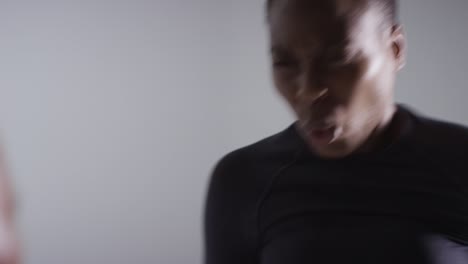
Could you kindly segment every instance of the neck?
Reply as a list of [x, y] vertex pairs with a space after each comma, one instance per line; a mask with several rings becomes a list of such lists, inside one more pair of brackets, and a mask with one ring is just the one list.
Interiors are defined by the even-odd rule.
[[396, 105], [391, 105], [384, 113], [380, 121], [375, 127], [372, 131], [369, 136], [362, 145], [356, 152], [363, 152], [368, 153], [386, 146], [389, 142], [393, 140], [394, 135], [390, 128], [390, 124], [391, 124], [397, 109]]

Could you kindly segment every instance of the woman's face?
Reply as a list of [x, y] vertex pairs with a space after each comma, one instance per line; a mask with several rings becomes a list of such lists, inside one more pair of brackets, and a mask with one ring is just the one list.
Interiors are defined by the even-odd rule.
[[331, 157], [345, 156], [358, 148], [393, 106], [393, 90], [395, 75], [399, 67], [398, 47], [395, 41], [401, 34], [390, 26], [382, 30], [382, 15], [380, 9], [369, 6], [362, 1], [336, 0], [275, 0], [269, 11], [272, 70], [275, 85], [280, 94], [285, 98], [298, 118], [298, 129], [315, 152], [322, 156]]

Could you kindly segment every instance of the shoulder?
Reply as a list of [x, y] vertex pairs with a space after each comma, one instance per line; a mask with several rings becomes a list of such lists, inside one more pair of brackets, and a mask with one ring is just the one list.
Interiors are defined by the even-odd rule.
[[458, 150], [462, 151], [463, 149], [468, 152], [468, 126], [461, 124], [436, 118], [423, 115], [418, 113], [411, 112], [414, 126], [413, 135], [414, 140], [425, 145], [437, 148], [441, 150], [444, 149], [448, 149], [452, 151]]
[[207, 263], [255, 263], [255, 239], [256, 229], [255, 220], [257, 209], [257, 205], [279, 167], [290, 161], [296, 148], [290, 127], [281, 132], [267, 137], [254, 143], [229, 152], [217, 162], [209, 179], [204, 212], [204, 222]]
[[422, 115], [413, 111], [411, 114], [413, 127], [409, 143], [414, 152], [424, 158], [422, 160], [427, 162], [425, 166], [431, 166], [438, 171], [443, 171], [445, 176], [456, 178], [461, 178], [462, 182], [466, 182], [465, 176], [468, 169], [467, 165], [468, 159], [468, 127], [465, 125]]
[[299, 150], [292, 125], [280, 132], [262, 139], [256, 142], [232, 151], [226, 154], [217, 162], [212, 170], [209, 180], [209, 193], [214, 195], [218, 194], [224, 196], [231, 195], [237, 198], [242, 191], [243, 200], [249, 198], [256, 199], [260, 193], [264, 190], [275, 173], [281, 168], [295, 159], [295, 156]]
[[212, 175], [247, 174], [255, 171], [269, 169], [288, 162], [292, 160], [299, 148], [295, 136], [293, 125], [292, 125], [282, 131], [240, 148], [234, 150], [224, 155], [216, 164]]

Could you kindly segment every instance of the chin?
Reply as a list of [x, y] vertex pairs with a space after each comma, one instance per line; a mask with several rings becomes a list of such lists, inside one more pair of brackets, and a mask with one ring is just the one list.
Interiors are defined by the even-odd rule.
[[321, 158], [326, 159], [338, 159], [343, 158], [352, 154], [353, 150], [346, 147], [346, 145], [342, 143], [338, 142], [335, 142], [331, 143], [326, 146], [314, 146], [314, 144], [309, 144], [311, 149], [315, 154]]
[[347, 151], [328, 150], [320, 150], [316, 149], [315, 148], [314, 153], [321, 158], [328, 159], [338, 159], [343, 158], [350, 155], [352, 153]]

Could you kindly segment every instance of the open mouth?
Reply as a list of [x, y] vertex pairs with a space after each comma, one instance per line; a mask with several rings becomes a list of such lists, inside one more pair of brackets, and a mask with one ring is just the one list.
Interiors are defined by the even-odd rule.
[[305, 136], [310, 143], [315, 146], [320, 148], [325, 147], [336, 141], [343, 133], [342, 127], [337, 125], [332, 122], [317, 122], [315, 123], [303, 123], [302, 130]]
[[316, 145], [321, 145], [319, 146], [327, 145], [334, 141], [334, 140], [337, 135], [336, 130], [337, 132], [336, 126], [325, 126], [321, 127], [317, 127], [311, 128], [308, 131], [308, 135], [311, 141]]

